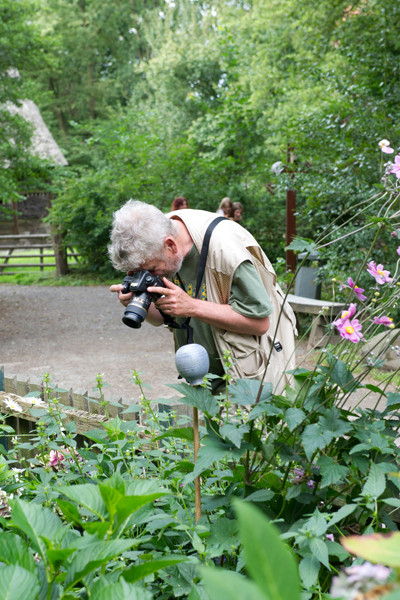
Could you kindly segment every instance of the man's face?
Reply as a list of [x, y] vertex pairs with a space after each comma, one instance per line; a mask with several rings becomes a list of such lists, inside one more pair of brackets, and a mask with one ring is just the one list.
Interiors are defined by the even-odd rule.
[[170, 279], [180, 270], [183, 261], [183, 257], [179, 254], [172, 254], [168, 249], [166, 250], [164, 249], [163, 255], [158, 258], [154, 258], [150, 260], [145, 262], [141, 265], [141, 269], [150, 271], [149, 272], [153, 275], [161, 277], [165, 276]]

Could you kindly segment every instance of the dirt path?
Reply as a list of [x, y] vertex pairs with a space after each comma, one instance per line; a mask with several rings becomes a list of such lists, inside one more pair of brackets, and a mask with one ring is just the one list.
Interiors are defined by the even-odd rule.
[[17, 377], [22, 381], [40, 382], [45, 372], [49, 373], [53, 383], [60, 387], [78, 392], [92, 391], [97, 373], [103, 373], [104, 381], [111, 385], [105, 391], [106, 398], [122, 398], [128, 402], [136, 402], [139, 394], [138, 389], [130, 380], [133, 368], [142, 374], [143, 381], [152, 386], [146, 392], [150, 399], [169, 398], [176, 394], [164, 384], [177, 382], [172, 335], [163, 327], [155, 328], [145, 323], [138, 331], [129, 328], [121, 322], [123, 310], [115, 295], [110, 293], [107, 286], [93, 287], [53, 287], [0, 285], [0, 365], [4, 365], [5, 377]]

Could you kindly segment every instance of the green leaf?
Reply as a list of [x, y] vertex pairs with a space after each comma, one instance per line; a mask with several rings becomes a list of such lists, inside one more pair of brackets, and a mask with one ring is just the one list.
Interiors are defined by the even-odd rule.
[[46, 545], [43, 539], [53, 540], [58, 532], [63, 529], [63, 524], [60, 518], [49, 509], [36, 504], [17, 499], [12, 502], [12, 516], [13, 524], [23, 531], [30, 539], [33, 547], [37, 550], [46, 562]]
[[184, 383], [179, 384], [168, 384], [168, 386], [180, 392], [184, 396], [178, 399], [179, 402], [195, 407], [205, 413], [207, 413], [211, 416], [216, 416], [219, 412], [219, 406], [216, 400], [209, 390], [200, 386], [193, 387]]
[[85, 576], [99, 567], [106, 565], [112, 559], [126, 551], [137, 543], [137, 539], [117, 539], [115, 540], [96, 542], [86, 546], [75, 553], [72, 559], [65, 581], [65, 591], [70, 589], [85, 577]]
[[188, 560], [185, 556], [166, 557], [162, 557], [155, 560], [151, 561], [138, 565], [134, 565], [131, 567], [124, 570], [122, 574], [123, 578], [127, 581], [131, 583], [135, 582], [151, 574], [167, 567], [172, 566], [177, 564]]
[[[229, 391], [231, 395], [233, 403], [244, 406], [253, 406], [256, 400], [261, 386], [260, 381], [253, 379], [237, 379], [234, 384], [229, 386]], [[272, 386], [269, 384], [264, 384], [260, 395], [259, 402], [270, 402], [272, 397]]]
[[347, 504], [343, 506], [340, 509], [334, 513], [331, 513], [331, 517], [328, 522], [329, 526], [338, 523], [346, 518], [356, 510], [357, 506], [356, 504]]
[[384, 492], [386, 488], [386, 479], [384, 474], [380, 468], [375, 463], [371, 463], [370, 472], [361, 492], [363, 496], [371, 498], [376, 499], [381, 496]]
[[220, 569], [206, 568], [201, 568], [200, 572], [202, 579], [210, 600], [270, 600], [270, 596], [266, 595], [254, 582], [237, 573]]
[[292, 432], [297, 426], [303, 422], [306, 417], [304, 411], [298, 408], [289, 408], [284, 414], [284, 420], [288, 426], [290, 432]]
[[300, 600], [300, 582], [296, 562], [292, 553], [289, 548], [280, 538], [278, 531], [257, 508], [248, 503], [236, 500], [234, 506], [238, 516], [239, 524], [239, 536], [242, 541], [246, 563], [246, 569], [268, 598], [272, 600]]
[[202, 441], [203, 444], [200, 448], [193, 472], [185, 476], [184, 483], [188, 483], [192, 481], [211, 465], [225, 458], [235, 460], [239, 460], [242, 455], [241, 451], [235, 448], [233, 444], [228, 444], [216, 438], [206, 437]]
[[311, 240], [307, 238], [295, 237], [291, 243], [287, 246], [286, 250], [292, 250], [295, 252], [301, 252], [314, 253], [316, 249], [316, 243]]
[[347, 551], [368, 561], [373, 563], [380, 564], [393, 568], [400, 568], [400, 532], [393, 532], [386, 534], [375, 534], [359, 536], [351, 536], [341, 539], [341, 543]]
[[39, 582], [37, 578], [34, 574], [18, 565], [7, 566], [0, 567], [0, 596], [1, 600], [36, 600], [39, 589]]
[[318, 538], [313, 538], [310, 542], [309, 546], [312, 553], [315, 558], [326, 567], [329, 569], [329, 560], [328, 549], [326, 543], [322, 539]]
[[320, 471], [322, 478], [321, 485], [320, 483], [321, 488], [333, 485], [345, 479], [345, 478], [349, 471], [348, 467], [343, 465], [339, 465], [332, 457], [324, 456], [320, 456], [318, 462], [320, 467]]
[[136, 586], [127, 582], [121, 578], [118, 582], [109, 584], [101, 580], [97, 586], [93, 586], [91, 592], [91, 596], [97, 600], [152, 600], [153, 597], [151, 593], [144, 589]]
[[0, 533], [0, 561], [8, 565], [13, 565], [17, 564], [21, 567], [33, 573], [36, 572], [35, 563], [28, 545], [19, 535], [5, 531]]
[[335, 435], [330, 431], [325, 431], [319, 423], [317, 424], [312, 424], [307, 426], [301, 436], [301, 441], [302, 441], [307, 458], [310, 460], [315, 452], [324, 448], [331, 442]]
[[193, 442], [193, 427], [185, 427], [183, 428], [176, 428], [168, 430], [161, 435], [154, 439], [170, 438], [169, 437], [173, 438], [184, 439]]
[[248, 431], [250, 427], [246, 424], [238, 425], [227, 423], [220, 428], [220, 433], [226, 441], [230, 441], [238, 448], [240, 448], [243, 437]]
[[304, 586], [307, 589], [309, 589], [315, 585], [318, 581], [318, 577], [320, 569], [321, 563], [314, 555], [308, 555], [302, 559], [299, 565], [299, 573]]
[[108, 512], [105, 504], [102, 498], [98, 484], [78, 484], [73, 486], [60, 488], [60, 491], [67, 497], [88, 510], [102, 520], [108, 517]]

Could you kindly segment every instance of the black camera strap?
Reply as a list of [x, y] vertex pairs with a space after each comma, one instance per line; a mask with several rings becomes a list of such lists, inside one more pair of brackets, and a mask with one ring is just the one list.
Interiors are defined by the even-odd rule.
[[[194, 297], [197, 298], [200, 292], [202, 280], [203, 280], [204, 274], [208, 253], [209, 244], [212, 233], [214, 229], [219, 222], [226, 219], [226, 217], [221, 216], [215, 218], [208, 226], [204, 237], [197, 269], [196, 284]], [[190, 325], [190, 317], [187, 317], [182, 324], [177, 324], [173, 318], [160, 311], [164, 319], [164, 322], [166, 326], [179, 329], [186, 329], [187, 333], [187, 344], [193, 343], [193, 329]], [[178, 272], [177, 276], [181, 288], [186, 291]]]

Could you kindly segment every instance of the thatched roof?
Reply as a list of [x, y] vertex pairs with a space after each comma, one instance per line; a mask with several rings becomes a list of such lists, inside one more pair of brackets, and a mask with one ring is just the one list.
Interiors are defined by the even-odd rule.
[[45, 123], [36, 104], [33, 101], [25, 99], [19, 106], [9, 103], [6, 105], [11, 114], [18, 114], [33, 125], [32, 146], [32, 152], [41, 158], [46, 159], [56, 165], [66, 166], [68, 163]]

